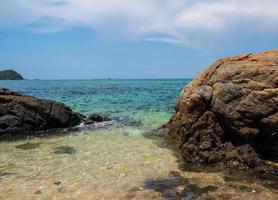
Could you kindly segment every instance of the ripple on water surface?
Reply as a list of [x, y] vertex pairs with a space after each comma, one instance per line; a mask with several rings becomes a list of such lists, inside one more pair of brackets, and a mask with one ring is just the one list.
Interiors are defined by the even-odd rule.
[[142, 130], [131, 127], [123, 127], [109, 130], [103, 130], [75, 133], [58, 137], [46, 138], [35, 138], [21, 141], [1, 143], [0, 186], [0, 199], [40, 199], [154, 199], [176, 199], [183, 195], [187, 199], [195, 199], [210, 195], [214, 197], [223, 197], [233, 196], [239, 198], [275, 199], [275, 194], [255, 182], [242, 182], [233, 181], [225, 182], [223, 173], [203, 172], [183, 172], [179, 170], [177, 159], [171, 146], [165, 144], [162, 138], [147, 137]]

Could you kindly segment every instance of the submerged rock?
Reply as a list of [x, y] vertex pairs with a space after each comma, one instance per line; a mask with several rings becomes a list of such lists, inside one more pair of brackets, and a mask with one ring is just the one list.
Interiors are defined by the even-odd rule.
[[16, 145], [15, 148], [26, 150], [39, 148], [40, 144], [38, 143], [30, 143], [28, 142], [20, 145]]
[[42, 190], [40, 189], [36, 191], [33, 193], [36, 195], [42, 194]]
[[255, 168], [262, 165], [262, 159], [267, 159], [278, 160], [278, 55], [278, 50], [256, 54], [249, 54], [227, 58], [217, 61], [202, 73], [187, 86], [183, 90], [176, 104], [176, 112], [167, 125], [169, 129], [169, 134], [179, 142], [181, 146], [183, 158], [188, 162], [203, 163], [207, 164], [220, 162], [232, 166], [237, 166]]
[[65, 146], [59, 146], [55, 148], [54, 153], [57, 154], [68, 154], [72, 155], [76, 153], [76, 151], [73, 147]]
[[15, 173], [3, 172], [0, 171], [0, 177], [1, 177], [14, 174]]
[[184, 190], [183, 190], [181, 195], [183, 199], [186, 199], [191, 200], [195, 199], [200, 196], [204, 194], [208, 194], [210, 192], [216, 191], [218, 188], [214, 186], [210, 185], [209, 185], [206, 187], [202, 188], [197, 185], [193, 184], [188, 184], [190, 185], [186, 186]]
[[31, 134], [36, 131], [40, 131], [57, 128], [64, 128], [74, 126], [78, 124], [82, 121], [84, 117], [78, 113], [74, 113], [71, 109], [64, 105], [65, 104], [55, 102], [50, 100], [39, 99], [35, 97], [29, 96], [24, 95], [4, 88], [0, 88], [0, 136], [6, 135], [10, 135], [22, 133], [26, 133]]
[[54, 185], [58, 186], [63, 182], [59, 181], [55, 181], [57, 182], [54, 182]]

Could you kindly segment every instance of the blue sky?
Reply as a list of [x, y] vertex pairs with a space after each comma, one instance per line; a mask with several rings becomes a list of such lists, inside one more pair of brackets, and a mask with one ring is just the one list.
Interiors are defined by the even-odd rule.
[[278, 0], [247, 0], [243, 1], [235, 0], [135, 0], [1, 0], [0, 13], [0, 69], [12, 68], [23, 74], [26, 78], [55, 79], [78, 79], [105, 78], [109, 77], [116, 78], [189, 78], [193, 77], [207, 66], [217, 59], [227, 56], [244, 53], [255, 52], [278, 48]]

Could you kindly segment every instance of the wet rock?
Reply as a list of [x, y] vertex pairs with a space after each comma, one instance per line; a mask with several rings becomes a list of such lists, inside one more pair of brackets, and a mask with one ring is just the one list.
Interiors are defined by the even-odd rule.
[[59, 155], [60, 154], [67, 154], [72, 155], [76, 153], [76, 151], [73, 147], [65, 146], [59, 146], [55, 148], [54, 153]]
[[5, 135], [18, 135], [24, 133], [28, 134], [32, 134], [38, 131], [42, 131], [57, 128], [64, 128], [74, 126], [78, 124], [83, 120], [84, 116], [77, 113], [72, 112], [68, 107], [63, 104], [48, 100], [41, 99], [34, 97], [21, 94], [4, 88], [0, 88], [0, 136]]
[[220, 163], [233, 167], [258, 168], [265, 163], [260, 159], [265, 159], [278, 160], [278, 136], [277, 132], [278, 128], [278, 50], [256, 54], [250, 54], [223, 59], [216, 62], [198, 76], [188, 85], [183, 90], [176, 104], [176, 112], [166, 126], [169, 130], [169, 135], [177, 141], [181, 147], [183, 157], [186, 162], [193, 163], [203, 163], [207, 164]]
[[26, 150], [39, 148], [40, 146], [40, 144], [38, 143], [30, 143], [28, 142], [20, 145], [16, 145], [15, 148], [20, 149]]
[[113, 119], [108, 118], [108, 117], [97, 114], [92, 114], [88, 116], [86, 120], [85, 124], [90, 124], [98, 122], [110, 121]]
[[258, 156], [258, 155], [254, 150], [249, 144], [245, 144], [247, 145], [243, 145], [237, 148], [237, 157], [241, 163], [243, 163], [248, 166], [252, 168], [253, 168], [260, 165], [261, 161]]

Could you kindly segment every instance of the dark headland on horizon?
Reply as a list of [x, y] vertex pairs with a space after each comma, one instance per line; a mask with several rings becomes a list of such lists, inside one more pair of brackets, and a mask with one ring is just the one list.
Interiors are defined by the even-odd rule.
[[1, 70], [0, 73], [0, 80], [24, 80], [23, 76], [17, 72], [11, 69], [7, 69], [9, 70]]

